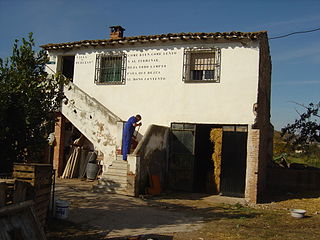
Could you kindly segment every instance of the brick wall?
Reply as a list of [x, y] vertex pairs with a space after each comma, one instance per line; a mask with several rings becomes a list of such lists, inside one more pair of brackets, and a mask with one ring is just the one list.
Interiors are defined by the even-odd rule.
[[260, 130], [258, 129], [249, 129], [248, 134], [248, 139], [247, 160], [246, 182], [245, 197], [248, 201], [256, 203], [257, 201], [257, 194], [258, 172], [258, 162], [259, 156], [260, 134]]
[[257, 113], [256, 121], [248, 131], [247, 167], [246, 186], [245, 197], [248, 201], [256, 203], [264, 200], [267, 183], [267, 170], [268, 162], [272, 160], [273, 144], [273, 127], [270, 121], [271, 81], [271, 59], [270, 54], [267, 34], [263, 34], [259, 40], [260, 46], [259, 75], [258, 92], [256, 113]]
[[56, 113], [58, 114], [56, 123], [55, 124], [55, 141], [53, 157], [53, 167], [56, 171], [57, 176], [61, 176], [63, 172], [63, 163], [64, 147], [64, 143], [65, 123], [65, 119], [61, 113]]

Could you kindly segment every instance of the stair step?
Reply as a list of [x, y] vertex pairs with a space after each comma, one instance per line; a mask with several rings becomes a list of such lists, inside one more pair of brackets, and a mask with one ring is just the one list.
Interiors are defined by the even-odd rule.
[[[118, 161], [126, 163], [128, 161], [124, 161], [123, 159], [123, 155], [116, 155], [116, 161]], [[129, 157], [129, 154], [128, 155]]]
[[127, 176], [127, 170], [112, 168], [114, 169], [110, 168], [109, 168], [107, 172], [103, 174], [106, 176], [116, 175], [117, 176]]
[[128, 170], [129, 166], [127, 162], [122, 160], [122, 155], [117, 155], [116, 160], [113, 161], [111, 165], [109, 165], [108, 169], [104, 174], [103, 172], [102, 178], [98, 181], [98, 185], [93, 186], [93, 191], [98, 192], [102, 192], [113, 193], [131, 196], [134, 196], [134, 192], [129, 186], [129, 191], [128, 189], [128, 177], [127, 179]]
[[110, 168], [109, 166], [108, 172], [107, 170], [106, 175], [111, 175], [109, 174], [113, 175], [111, 174], [120, 175], [127, 175], [128, 172], [127, 169], [117, 168]]
[[127, 182], [127, 176], [125, 175], [110, 174], [108, 175], [105, 174], [105, 176], [104, 174], [100, 180], [102, 181], [106, 180], [107, 181], [111, 181], [125, 183]]
[[128, 165], [127, 161], [120, 160], [117, 160], [113, 161], [111, 165], [108, 167], [116, 167], [127, 168], [128, 166]]

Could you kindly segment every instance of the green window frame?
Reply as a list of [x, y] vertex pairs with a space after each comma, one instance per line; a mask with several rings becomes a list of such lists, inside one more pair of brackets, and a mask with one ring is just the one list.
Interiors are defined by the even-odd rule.
[[125, 84], [126, 62], [126, 54], [122, 52], [121, 53], [117, 53], [109, 52], [111, 53], [98, 54], [96, 58], [95, 82], [97, 84]]

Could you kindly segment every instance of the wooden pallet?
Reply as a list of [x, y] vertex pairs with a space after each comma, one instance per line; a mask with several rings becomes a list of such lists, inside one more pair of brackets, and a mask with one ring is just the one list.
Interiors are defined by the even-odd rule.
[[14, 203], [13, 202], [14, 184], [14, 180], [12, 179], [0, 179], [0, 207]]
[[51, 194], [51, 190], [53, 179], [53, 170], [52, 165], [48, 164], [37, 164], [33, 163], [29, 164], [25, 164], [15, 163], [14, 168], [13, 176], [16, 180], [28, 182], [34, 187], [35, 194], [34, 197], [35, 207], [35, 211], [42, 226], [44, 226], [47, 218], [48, 211], [50, 200]]
[[16, 163], [15, 162], [14, 167], [13, 177], [18, 180], [25, 181], [30, 183], [37, 189], [45, 188], [51, 186], [52, 182], [52, 165], [48, 164], [24, 164]]

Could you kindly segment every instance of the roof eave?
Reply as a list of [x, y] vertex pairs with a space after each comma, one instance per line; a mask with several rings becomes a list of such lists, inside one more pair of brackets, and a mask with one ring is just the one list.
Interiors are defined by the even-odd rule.
[[46, 50], [54, 50], [75, 48], [95, 46], [102, 46], [120, 44], [118, 45], [128, 44], [152, 42], [173, 40], [181, 40], [185, 41], [192, 40], [206, 40], [210, 39], [215, 40], [224, 40], [228, 41], [233, 40], [242, 40], [246, 39], [249, 40], [254, 41], [258, 39], [263, 36], [267, 36], [267, 31], [260, 31], [258, 32], [231, 32], [219, 33], [221, 32], [213, 33], [192, 33], [168, 34], [156, 35], [144, 36], [126, 37], [118, 39], [111, 39], [91, 40], [87, 40], [65, 43], [52, 44], [48, 44], [40, 46], [42, 48]]

